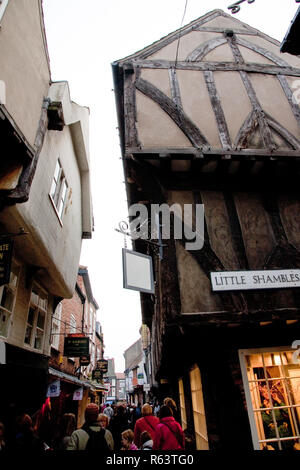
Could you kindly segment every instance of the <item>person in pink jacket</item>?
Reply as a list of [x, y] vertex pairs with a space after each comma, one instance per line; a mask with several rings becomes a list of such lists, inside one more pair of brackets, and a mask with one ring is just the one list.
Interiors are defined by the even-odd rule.
[[153, 450], [183, 450], [185, 447], [184, 433], [179, 423], [174, 419], [172, 411], [167, 405], [163, 405], [160, 410], [159, 416], [160, 418], [160, 422], [157, 426], [155, 431], [155, 435], [153, 445]]
[[140, 438], [143, 431], [148, 431], [151, 436], [152, 441], [154, 439], [156, 426], [159, 424], [159, 418], [152, 415], [152, 409], [151, 405], [146, 403], [142, 408], [142, 418], [140, 418], [136, 421], [134, 429], [134, 442], [139, 449], [141, 446], [141, 442]]

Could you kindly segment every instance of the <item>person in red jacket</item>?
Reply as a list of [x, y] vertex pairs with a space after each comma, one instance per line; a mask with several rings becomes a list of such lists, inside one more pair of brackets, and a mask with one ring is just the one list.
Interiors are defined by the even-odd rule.
[[152, 415], [152, 409], [151, 405], [146, 403], [142, 408], [142, 418], [140, 418], [136, 421], [134, 429], [134, 441], [137, 447], [140, 448], [141, 444], [140, 438], [143, 431], [148, 431], [151, 436], [152, 440], [154, 439], [156, 426], [159, 424], [159, 418]]
[[167, 405], [163, 405], [160, 410], [159, 416], [160, 418], [160, 422], [157, 426], [155, 431], [155, 435], [153, 445], [153, 450], [183, 450], [185, 447], [184, 433], [179, 423], [174, 419], [172, 411]]

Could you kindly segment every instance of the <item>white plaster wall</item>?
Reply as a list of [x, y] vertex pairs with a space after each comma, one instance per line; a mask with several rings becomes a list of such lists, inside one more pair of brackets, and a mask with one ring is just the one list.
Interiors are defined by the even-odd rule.
[[[16, 240], [15, 248], [26, 263], [45, 268], [39, 275], [45, 288], [55, 295], [70, 299], [74, 291], [80, 255], [82, 235], [82, 217], [81, 184], [80, 174], [71, 138], [69, 127], [65, 126], [64, 131], [48, 131], [45, 137], [44, 144], [38, 162], [30, 193], [29, 199], [26, 203], [6, 208], [0, 217], [4, 218], [9, 229], [14, 232], [18, 231], [18, 227], [24, 227], [29, 234]], [[59, 157], [68, 185], [67, 201], [61, 224], [49, 197], [53, 177], [56, 163]]]
[[42, 31], [39, 4], [39, 0], [11, 0], [1, 21], [0, 38], [0, 79], [6, 83], [6, 108], [30, 144], [34, 144], [42, 107], [43, 99], [47, 94], [49, 86], [50, 74]]

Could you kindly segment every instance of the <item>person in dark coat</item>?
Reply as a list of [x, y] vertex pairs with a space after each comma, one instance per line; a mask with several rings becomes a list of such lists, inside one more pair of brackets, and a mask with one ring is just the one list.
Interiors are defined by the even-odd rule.
[[122, 432], [128, 429], [128, 421], [126, 416], [125, 409], [123, 405], [119, 405], [117, 408], [116, 414], [110, 419], [109, 426], [108, 428], [112, 434], [114, 442], [114, 450], [118, 452], [121, 448], [121, 436]]
[[38, 452], [46, 450], [43, 442], [37, 435], [34, 431], [33, 427], [33, 423], [31, 417], [27, 414], [23, 414], [17, 418], [17, 432], [15, 440], [15, 446], [16, 450], [25, 451], [29, 451]]
[[163, 405], [160, 410], [160, 422], [157, 426], [155, 431], [155, 435], [153, 445], [153, 450], [184, 450], [185, 444], [184, 434], [180, 424], [176, 421], [172, 415], [172, 411], [169, 406]]

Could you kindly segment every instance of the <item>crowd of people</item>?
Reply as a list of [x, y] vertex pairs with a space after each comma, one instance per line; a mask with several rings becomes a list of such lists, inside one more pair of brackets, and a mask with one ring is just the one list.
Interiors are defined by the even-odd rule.
[[56, 436], [51, 442], [46, 442], [38, 433], [33, 424], [32, 418], [27, 414], [19, 416], [15, 424], [15, 431], [13, 437], [6, 435], [4, 423], [0, 422], [0, 452], [7, 450], [47, 451], [52, 450], [56, 451], [72, 450], [81, 451], [98, 450], [104, 452], [134, 450], [185, 450], [186, 436], [180, 424], [176, 405], [173, 399], [167, 397], [161, 405], [157, 402], [153, 404], [145, 403], [144, 406], [124, 403], [117, 405], [104, 404], [100, 407], [94, 403], [90, 403], [86, 406], [84, 423], [80, 428], [76, 429], [76, 416], [72, 413], [65, 413], [62, 417], [58, 426]]

